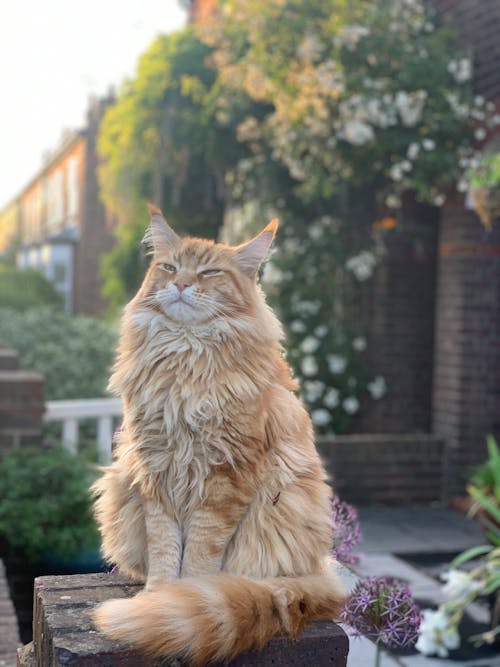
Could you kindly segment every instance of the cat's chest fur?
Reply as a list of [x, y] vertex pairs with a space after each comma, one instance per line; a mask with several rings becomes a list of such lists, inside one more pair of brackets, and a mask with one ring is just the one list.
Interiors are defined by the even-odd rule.
[[148, 337], [141, 349], [142, 364], [133, 364], [137, 374], [132, 384], [136, 390], [129, 396], [126, 423], [133, 424], [143, 465], [143, 477], [151, 487], [162, 488], [179, 513], [186, 516], [203, 497], [205, 482], [215, 467], [228, 463], [235, 465], [235, 450], [228, 435], [228, 424], [234, 426], [242, 412], [249, 410], [258, 399], [261, 389], [250, 373], [245, 372], [245, 363], [227, 359], [222, 350], [186, 335], [175, 338], [168, 336]]

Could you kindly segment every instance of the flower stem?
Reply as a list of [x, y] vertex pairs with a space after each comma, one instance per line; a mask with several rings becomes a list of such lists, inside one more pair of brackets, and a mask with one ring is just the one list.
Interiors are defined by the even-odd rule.
[[381, 663], [381, 658], [382, 654], [381, 647], [381, 642], [377, 641], [376, 646], [375, 665], [375, 667], [380, 667]]

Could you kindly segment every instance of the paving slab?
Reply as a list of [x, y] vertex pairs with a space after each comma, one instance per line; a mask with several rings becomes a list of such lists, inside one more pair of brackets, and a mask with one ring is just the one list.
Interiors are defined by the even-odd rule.
[[414, 507], [380, 508], [362, 508], [358, 511], [364, 539], [360, 549], [367, 553], [390, 553], [394, 554], [459, 552], [484, 542], [485, 538], [483, 530], [477, 521], [468, 518], [456, 511], [447, 508], [427, 506], [418, 506]]

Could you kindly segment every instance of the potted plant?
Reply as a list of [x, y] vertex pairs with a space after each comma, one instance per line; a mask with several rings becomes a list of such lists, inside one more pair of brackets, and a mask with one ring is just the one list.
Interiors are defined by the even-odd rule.
[[485, 154], [481, 159], [479, 164], [472, 173], [470, 179], [472, 199], [475, 210], [481, 221], [487, 229], [491, 229], [493, 223], [500, 218], [500, 153]]
[[84, 456], [70, 454], [60, 447], [20, 448], [3, 453], [0, 458], [0, 538], [10, 553], [16, 554], [29, 562], [41, 565], [45, 570], [63, 572], [94, 570], [100, 566], [98, 533], [92, 517], [89, 487], [95, 476], [93, 467]]

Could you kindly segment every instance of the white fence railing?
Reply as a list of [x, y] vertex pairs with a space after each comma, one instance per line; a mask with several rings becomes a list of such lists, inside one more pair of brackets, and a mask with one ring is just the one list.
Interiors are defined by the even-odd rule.
[[97, 423], [97, 445], [99, 462], [105, 464], [111, 462], [112, 444], [112, 438], [115, 420], [121, 417], [123, 408], [121, 399], [89, 399], [67, 400], [47, 401], [44, 418], [45, 422], [62, 422], [62, 444], [70, 453], [77, 453], [79, 441], [79, 421], [85, 419], [95, 419]]

